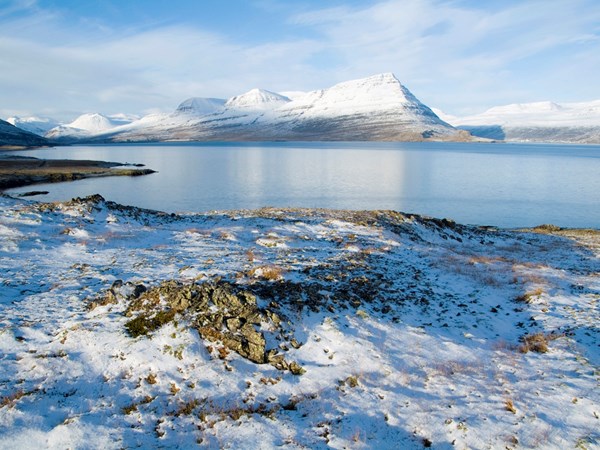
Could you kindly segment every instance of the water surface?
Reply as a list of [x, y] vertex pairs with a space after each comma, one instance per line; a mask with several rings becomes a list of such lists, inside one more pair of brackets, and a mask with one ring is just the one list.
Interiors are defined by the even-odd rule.
[[[68, 183], [37, 185], [35, 189], [51, 191], [48, 195], [36, 198], [43, 201], [63, 200], [98, 193], [106, 198], [120, 203], [171, 212], [198, 212], [268, 206], [313, 207], [350, 209], [390, 209], [452, 219], [464, 223], [513, 227], [552, 223], [560, 226], [600, 228], [600, 146], [519, 144], [428, 143], [187, 143], [175, 144], [75, 146], [20, 152], [24, 155], [49, 158], [94, 159], [145, 164], [159, 173], [142, 177], [116, 177], [89, 179]], [[32, 187], [12, 191], [24, 192]]]

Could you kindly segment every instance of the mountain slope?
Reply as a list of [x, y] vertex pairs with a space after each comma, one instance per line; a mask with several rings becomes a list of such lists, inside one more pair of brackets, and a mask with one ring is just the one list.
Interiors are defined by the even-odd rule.
[[447, 116], [447, 120], [455, 126], [469, 131], [476, 136], [509, 141], [534, 141], [580, 143], [600, 143], [600, 100], [588, 102], [568, 103], [540, 102], [520, 104], [516, 104], [494, 107], [480, 114], [464, 117], [455, 117]]
[[226, 102], [225, 107], [231, 109], [267, 110], [273, 110], [290, 102], [291, 100], [286, 97], [276, 93], [261, 89], [253, 89], [248, 92], [230, 99]]
[[32, 116], [28, 117], [19, 117], [15, 116], [7, 119], [6, 121], [11, 124], [23, 130], [36, 134], [40, 136], [44, 136], [48, 131], [60, 124], [56, 121], [49, 118]]
[[125, 115], [118, 115], [113, 118], [97, 113], [87, 113], [78, 117], [73, 121], [67, 124], [54, 127], [45, 134], [45, 137], [59, 141], [71, 141], [80, 139], [84, 139], [88, 137], [97, 135], [122, 125], [130, 123], [131, 120]]
[[0, 146], [33, 146], [48, 145], [49, 142], [45, 138], [21, 129], [3, 120], [0, 120]]
[[203, 115], [215, 113], [221, 111], [225, 104], [226, 100], [214, 98], [209, 98], [193, 97], [186, 100], [179, 105], [176, 110], [176, 113], [192, 114], [197, 115]]
[[[439, 119], [432, 110], [422, 103], [390, 73], [341, 83], [327, 89], [294, 95], [294, 99], [262, 89], [254, 89], [244, 94], [230, 98], [220, 110], [206, 113], [207, 98], [195, 103], [193, 99], [185, 100], [174, 114], [152, 116], [127, 125], [96, 134], [92, 140], [101, 141], [158, 141], [171, 140], [182, 141], [205, 140], [406, 140], [460, 140], [469, 139], [469, 134], [456, 129]], [[182, 110], [188, 114], [181, 114]]]

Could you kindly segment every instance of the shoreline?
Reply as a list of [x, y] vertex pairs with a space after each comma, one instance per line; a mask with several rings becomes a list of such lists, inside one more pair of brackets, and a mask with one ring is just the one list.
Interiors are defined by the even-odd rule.
[[140, 176], [155, 173], [153, 169], [119, 169], [118, 167], [131, 165], [115, 162], [88, 160], [44, 159], [22, 156], [2, 155], [0, 152], [0, 192], [10, 189], [40, 184], [79, 180], [94, 177], [119, 176]]

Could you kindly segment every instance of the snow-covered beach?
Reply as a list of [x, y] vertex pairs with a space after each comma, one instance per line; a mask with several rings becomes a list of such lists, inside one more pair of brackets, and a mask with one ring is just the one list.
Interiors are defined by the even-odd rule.
[[[461, 226], [453, 222], [384, 211], [351, 211], [272, 209], [187, 215], [166, 214], [118, 205], [97, 196], [65, 203], [43, 204], [2, 196], [0, 200], [0, 424], [0, 448], [187, 448], [197, 445], [215, 448], [595, 448], [600, 445], [599, 335], [600, 239], [597, 231], [542, 229], [527, 232]], [[197, 293], [207, 287], [227, 289], [255, 306], [253, 319], [219, 307], [215, 295], [201, 310]], [[265, 363], [252, 362], [234, 343], [249, 344], [244, 329], [264, 343]], [[147, 327], [139, 336], [131, 331], [137, 318]], [[222, 319], [223, 329], [214, 330], [214, 315]], [[288, 370], [292, 360], [303, 370]]]

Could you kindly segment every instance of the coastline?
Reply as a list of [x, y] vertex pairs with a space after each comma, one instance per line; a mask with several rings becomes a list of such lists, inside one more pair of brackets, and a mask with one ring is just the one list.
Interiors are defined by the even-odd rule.
[[123, 169], [117, 168], [128, 164], [112, 162], [89, 160], [43, 159], [21, 156], [16, 156], [0, 153], [0, 192], [8, 189], [38, 184], [71, 181], [87, 178], [96, 177], [119, 176], [140, 176], [155, 173], [155, 171], [150, 169], [131, 168]]

